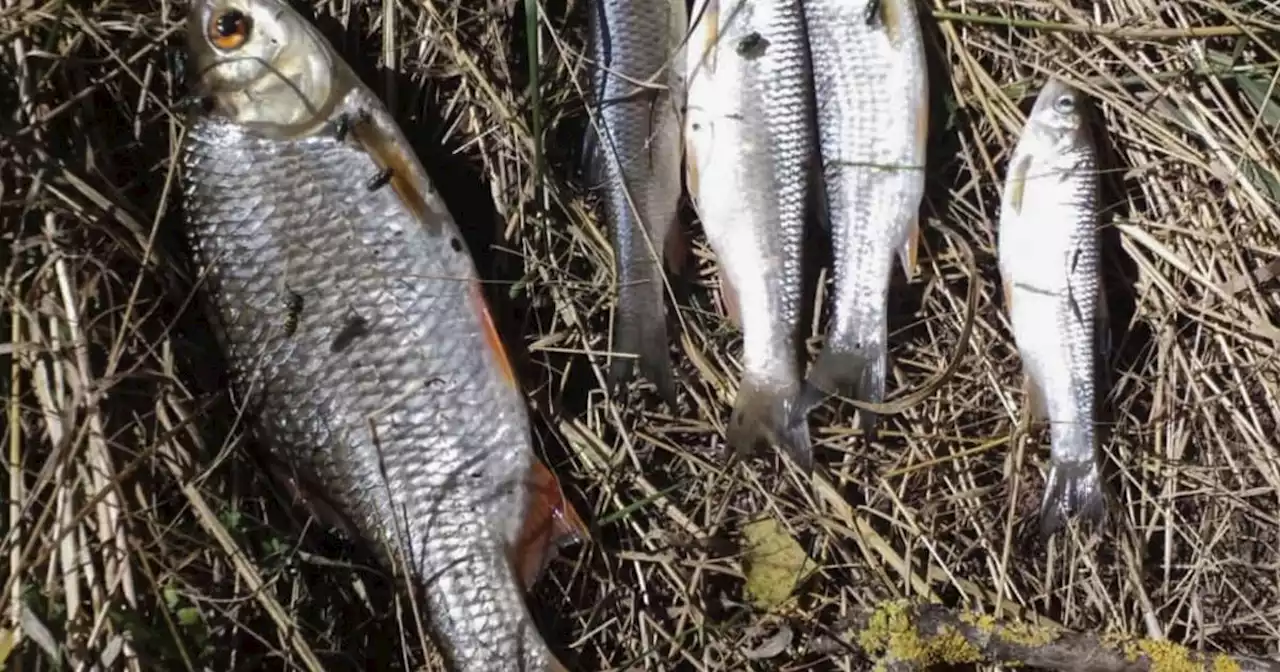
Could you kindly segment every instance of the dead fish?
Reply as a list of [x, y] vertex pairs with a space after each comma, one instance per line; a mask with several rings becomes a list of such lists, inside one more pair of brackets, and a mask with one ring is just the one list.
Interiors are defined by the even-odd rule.
[[688, 107], [685, 120], [686, 177], [695, 207], [716, 257], [725, 289], [743, 333], [743, 372], [727, 433], [728, 444], [743, 452], [766, 440], [778, 445], [803, 468], [811, 469], [812, 457], [807, 423], [794, 412], [800, 387], [797, 337], [802, 285], [801, 271], [803, 230], [815, 183], [813, 158], [816, 147], [809, 61], [800, 0], [697, 0], [691, 15], [692, 28], [688, 49]]
[[681, 142], [680, 113], [685, 101], [681, 51], [688, 22], [684, 0], [595, 0], [590, 10], [590, 42], [593, 61], [591, 95], [596, 112], [587, 136], [588, 175], [593, 183], [603, 189], [602, 210], [611, 231], [619, 284], [609, 384], [616, 386], [629, 380], [637, 360], [617, 354], [638, 356], [638, 368], [670, 405], [675, 405], [676, 390], [668, 342], [664, 300], [665, 292], [662, 257], [665, 251], [673, 270], [679, 270], [681, 245], [677, 215], [681, 192]]
[[[812, 406], [828, 393], [874, 403], [884, 401], [888, 363], [887, 303], [895, 250], [908, 277], [915, 272], [919, 209], [924, 190], [924, 172], [928, 122], [928, 81], [922, 37], [913, 0], [803, 0], [813, 62], [827, 211], [832, 229], [834, 287], [830, 325], [823, 350], [808, 374], [805, 407]], [[868, 434], [874, 430], [876, 415], [860, 409], [861, 425]]]
[[[454, 221], [390, 114], [313, 26], [281, 0], [195, 0], [188, 16], [188, 44], [198, 92], [208, 102], [191, 120], [181, 156], [189, 245], [200, 269], [216, 332], [231, 365], [235, 390], [254, 413], [256, 435], [281, 459], [323, 490], [330, 517], [340, 513], [365, 538], [402, 555], [425, 588], [426, 619], [454, 670], [562, 670], [528, 615], [523, 587], [545, 562], [518, 557], [520, 552], [551, 551], [548, 541], [581, 524], [532, 452], [529, 422], [516, 375], [490, 317], [474, 263]], [[547, 533], [547, 519], [561, 527]]]
[[1013, 333], [1027, 379], [1032, 415], [1050, 422], [1051, 465], [1041, 510], [1041, 531], [1046, 536], [1057, 530], [1074, 513], [1095, 521], [1105, 514], [1095, 429], [1095, 369], [1101, 289], [1096, 211], [1098, 183], [1096, 146], [1084, 118], [1085, 99], [1078, 90], [1053, 79], [1040, 92], [1013, 153], [1004, 190], [998, 232], [998, 261]]

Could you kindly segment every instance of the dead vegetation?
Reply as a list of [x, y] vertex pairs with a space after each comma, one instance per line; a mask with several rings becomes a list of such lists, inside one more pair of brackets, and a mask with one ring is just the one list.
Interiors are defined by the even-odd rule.
[[[890, 395], [908, 395], [960, 359], [939, 390], [886, 419], [880, 442], [863, 445], [845, 408], [814, 414], [820, 476], [811, 491], [773, 455], [723, 469], [718, 458], [738, 370], [739, 339], [722, 318], [710, 252], [692, 221], [695, 268], [682, 285], [676, 345], [683, 407], [664, 410], [649, 391], [611, 400], [600, 393], [610, 324], [612, 274], [608, 238], [572, 170], [585, 121], [573, 74], [582, 66], [583, 2], [331, 2], [314, 5], [317, 23], [397, 115], [478, 252], [504, 332], [519, 358], [543, 452], [595, 527], [596, 543], [564, 555], [534, 595], [544, 630], [573, 669], [865, 669], [865, 656], [819, 643], [841, 638], [838, 624], [891, 598], [927, 599], [994, 616], [1178, 642], [1207, 653], [1274, 654], [1279, 632], [1277, 402], [1277, 262], [1280, 9], [1268, 2], [1109, 0], [1105, 2], [933, 0], [925, 20], [935, 97], [922, 271], [913, 282], [895, 280]], [[420, 669], [428, 661], [410, 613], [369, 555], [322, 530], [261, 469], [225, 396], [215, 351], [189, 302], [173, 156], [182, 134], [179, 42], [184, 4], [135, 0], [5, 0], [0, 7], [0, 266], [4, 273], [5, 511], [0, 659], [5, 669]], [[1004, 165], [1036, 86], [1049, 74], [1063, 75], [1098, 100], [1107, 145], [1103, 226], [1112, 333], [1107, 412], [1113, 515], [1101, 535], [1073, 528], [1043, 547], [1034, 536], [1045, 463], [1040, 431], [1018, 435], [1019, 368], [996, 288], [994, 224]], [[738, 530], [759, 516], [775, 516], [818, 564], [790, 599], [766, 614], [746, 599]], [[763, 624], [790, 632], [786, 645], [764, 657], [755, 641]], [[977, 291], [973, 330], [961, 343], [969, 289]], [[534, 53], [527, 38], [535, 22], [542, 41]]]

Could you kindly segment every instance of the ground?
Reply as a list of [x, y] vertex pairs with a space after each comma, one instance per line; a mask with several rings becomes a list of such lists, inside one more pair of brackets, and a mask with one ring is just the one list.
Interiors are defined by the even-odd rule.
[[[542, 629], [572, 669], [867, 669], [862, 654], [815, 643], [858, 639], [840, 629], [849, 616], [899, 598], [934, 600], [978, 613], [1075, 629], [1171, 640], [1209, 652], [1275, 653], [1280, 592], [1277, 588], [1277, 299], [1268, 266], [1280, 258], [1277, 75], [1280, 11], [1264, 2], [933, 0], [924, 19], [934, 100], [919, 275], [895, 278], [891, 306], [891, 399], [919, 391], [955, 360], [955, 372], [921, 400], [885, 419], [879, 440], [864, 444], [848, 409], [826, 408], [813, 417], [821, 473], [813, 489], [772, 453], [725, 467], [721, 439], [739, 374], [740, 335], [724, 320], [712, 255], [692, 214], [683, 222], [694, 248], [671, 338], [681, 381], [680, 409], [666, 409], [647, 386], [611, 399], [601, 391], [613, 299], [609, 237], [575, 168], [586, 118], [579, 88], [585, 3], [330, 2], [305, 9], [396, 115], [465, 231], [528, 394], [540, 450], [594, 529], [594, 542], [565, 551], [532, 596]], [[187, 309], [191, 274], [182, 257], [175, 149], [183, 133], [180, 41], [185, 4], [117, 0], [82, 3], [34, 0], [0, 8], [0, 101], [0, 184], [7, 418], [0, 657], [11, 670], [56, 669], [51, 660], [133, 669], [420, 669], [431, 661], [405, 602], [369, 553], [326, 531], [271, 480], [225, 406], [224, 384], [201, 316]], [[1024, 397], [994, 261], [994, 226], [1006, 163], [1036, 88], [1050, 75], [1065, 77], [1095, 99], [1104, 153], [1101, 226], [1113, 348], [1104, 368], [1113, 514], [1103, 529], [1074, 528], [1041, 545], [1036, 515], [1047, 462], [1043, 430], [1016, 432]], [[746, 594], [741, 530], [759, 517], [774, 517], [818, 566], [772, 614]], [[790, 644], [769, 658], [752, 655], [761, 626], [791, 630]], [[970, 290], [974, 292], [973, 329], [961, 340]], [[819, 348], [825, 315], [817, 313], [809, 345]]]

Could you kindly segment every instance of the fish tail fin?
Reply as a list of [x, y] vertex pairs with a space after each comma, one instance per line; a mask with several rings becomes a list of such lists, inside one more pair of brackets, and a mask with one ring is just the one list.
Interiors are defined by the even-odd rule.
[[1095, 461], [1054, 463], [1050, 466], [1040, 513], [1041, 538], [1047, 538], [1062, 528], [1070, 516], [1079, 515], [1081, 519], [1097, 522], [1105, 516], [1105, 501], [1102, 489], [1099, 468]]
[[[830, 340], [812, 366], [807, 378], [803, 395], [803, 406], [807, 410], [819, 404], [828, 395], [837, 395], [864, 402], [882, 403], [885, 395], [888, 358], [886, 329], [882, 324], [872, 338]], [[873, 437], [879, 415], [864, 409], [858, 409], [860, 424], [865, 436]]]
[[668, 346], [663, 283], [661, 266], [657, 264], [645, 264], [646, 268], [654, 271], [638, 281], [624, 277], [619, 289], [618, 300], [618, 314], [615, 329], [613, 352], [625, 355], [635, 355], [637, 359], [614, 356], [610, 369], [610, 386], [617, 387], [629, 381], [636, 369], [655, 386], [659, 395], [670, 405], [675, 406], [676, 390], [672, 362]]
[[794, 387], [771, 385], [744, 378], [739, 388], [731, 415], [726, 439], [731, 448], [741, 453], [749, 452], [763, 441], [777, 445], [806, 473], [811, 473], [813, 462], [808, 425], [804, 415], [796, 413], [797, 391]]

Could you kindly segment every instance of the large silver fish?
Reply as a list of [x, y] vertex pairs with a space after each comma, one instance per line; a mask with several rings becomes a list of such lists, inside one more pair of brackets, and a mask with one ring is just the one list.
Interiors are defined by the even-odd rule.
[[[681, 244], [676, 220], [681, 190], [681, 141], [680, 112], [684, 105], [683, 47], [688, 18], [684, 0], [593, 0], [590, 12], [590, 39], [593, 61], [591, 97], [597, 110], [588, 137], [588, 173], [594, 183], [603, 189], [603, 212], [611, 228], [619, 285], [610, 374], [612, 386], [630, 379], [637, 356], [639, 369], [669, 403], [675, 405], [675, 385], [667, 337], [663, 264], [664, 252], [679, 253]], [[673, 257], [672, 267], [678, 267], [679, 257]]]
[[1040, 92], [1010, 161], [1002, 202], [998, 234], [998, 259], [1011, 325], [1028, 384], [1032, 415], [1050, 422], [1051, 465], [1041, 510], [1041, 530], [1051, 535], [1075, 512], [1096, 520], [1105, 513], [1095, 433], [1095, 362], [1097, 341], [1096, 322], [1100, 316], [1099, 242], [1095, 221], [1098, 183], [1096, 149], [1084, 118], [1084, 96], [1066, 84], [1052, 79]]
[[[449, 212], [388, 112], [312, 26], [281, 0], [195, 0], [188, 17], [188, 42], [197, 90], [208, 103], [191, 121], [182, 156], [190, 241], [237, 391], [254, 414], [256, 434], [363, 535], [401, 554], [425, 587], [426, 619], [455, 670], [562, 670], [529, 617], [523, 589], [542, 565], [519, 554], [546, 551], [549, 540], [580, 524], [550, 475], [533, 454], [522, 393], [488, 312], [472, 259]], [[546, 529], [560, 518], [558, 533]]]
[[[926, 143], [928, 128], [928, 80], [922, 38], [913, 0], [803, 0], [814, 70], [818, 124], [828, 213], [832, 227], [834, 282], [832, 315], [824, 349], [809, 372], [806, 406], [828, 393], [878, 403], [884, 400], [887, 370], [887, 303], [895, 250], [908, 276], [915, 272], [919, 206], [924, 192]], [[861, 410], [862, 427], [869, 432], [874, 428], [875, 414]]]
[[816, 147], [809, 62], [800, 0], [697, 0], [690, 16], [693, 26], [688, 48], [688, 105], [685, 122], [687, 180], [700, 220], [716, 255], [731, 314], [743, 331], [743, 372], [727, 433], [729, 445], [746, 452], [765, 439], [784, 449], [801, 467], [811, 468], [812, 458], [807, 422], [795, 410], [801, 383], [797, 357], [803, 230], [816, 179], [813, 157]]

